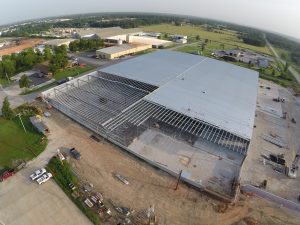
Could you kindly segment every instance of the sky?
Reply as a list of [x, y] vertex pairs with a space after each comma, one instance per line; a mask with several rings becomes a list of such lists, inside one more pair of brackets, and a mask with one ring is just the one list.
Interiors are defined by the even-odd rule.
[[71, 14], [97, 12], [150, 12], [167, 13], [189, 15], [225, 21], [250, 26], [280, 33], [300, 39], [300, 0], [79, 0], [0, 0], [0, 23], [1, 25], [30, 19]]

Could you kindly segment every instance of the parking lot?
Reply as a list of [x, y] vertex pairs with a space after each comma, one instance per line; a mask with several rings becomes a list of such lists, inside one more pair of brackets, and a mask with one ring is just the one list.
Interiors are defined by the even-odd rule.
[[68, 198], [61, 189], [57, 186], [53, 180], [51, 180], [39, 186], [36, 182], [32, 182], [29, 178], [30, 173], [37, 168], [30, 166], [29, 167], [20, 172], [13, 177], [9, 178], [4, 182], [0, 184], [0, 222], [4, 225], [39, 225], [43, 224], [52, 225], [74, 225], [76, 220], [76, 224], [91, 225], [90, 221], [86, 218]]

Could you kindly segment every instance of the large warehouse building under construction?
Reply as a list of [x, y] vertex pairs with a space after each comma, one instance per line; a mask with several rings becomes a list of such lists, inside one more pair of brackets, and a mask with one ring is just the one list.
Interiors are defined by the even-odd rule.
[[253, 129], [255, 114], [258, 80], [258, 73], [254, 71], [205, 57], [165, 50], [158, 51], [130, 59], [86, 75], [49, 90], [43, 93], [44, 99], [50, 104], [73, 119], [126, 150], [153, 165], [175, 176], [181, 173], [181, 179], [204, 190], [227, 199], [233, 199], [239, 179], [241, 167], [246, 156]]

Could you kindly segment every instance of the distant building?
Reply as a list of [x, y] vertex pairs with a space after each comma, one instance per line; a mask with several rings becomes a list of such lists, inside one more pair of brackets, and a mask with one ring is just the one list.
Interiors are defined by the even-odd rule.
[[176, 35], [172, 35], [169, 37], [173, 40], [172, 41], [183, 44], [187, 43], [187, 39], [188, 37], [183, 35], [179, 35], [175, 34]]
[[154, 48], [163, 48], [173, 43], [171, 41], [163, 40], [151, 37], [143, 36], [125, 35], [119, 35], [117, 36], [110, 37], [106, 40], [110, 41], [110, 42], [114, 40], [115, 41], [121, 40], [122, 42], [138, 44], [150, 45]]
[[73, 41], [75, 40], [73, 39], [53, 39], [44, 43], [46, 44], [44, 45], [47, 45], [51, 47], [56, 47], [60, 46], [65, 45], [68, 47], [69, 47], [69, 44]]
[[124, 29], [120, 27], [111, 27], [109, 28], [80, 28], [75, 30], [72, 34], [74, 38], [79, 39], [101, 39], [105, 40], [110, 37], [120, 35], [124, 35], [131, 34], [133, 35], [138, 34], [142, 32], [142, 30], [138, 28]]
[[143, 44], [121, 44], [123, 45], [118, 45], [105, 48], [97, 50], [96, 52], [96, 56], [99, 58], [106, 59], [113, 59], [118, 58], [125, 55], [134, 54], [138, 52], [146, 50], [152, 48], [152, 46], [151, 45]]
[[213, 52], [212, 55], [218, 58], [221, 58], [227, 61], [231, 61], [242, 62], [246, 64], [250, 64], [261, 68], [266, 68], [270, 65], [270, 61], [272, 61], [269, 57], [253, 52], [245, 50], [235, 49], [232, 49], [228, 50], [218, 50]]

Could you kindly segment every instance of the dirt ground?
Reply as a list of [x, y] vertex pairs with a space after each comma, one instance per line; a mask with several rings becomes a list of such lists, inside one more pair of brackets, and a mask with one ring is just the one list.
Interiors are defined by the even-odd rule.
[[[81, 179], [89, 181], [94, 185], [94, 189], [104, 194], [104, 198], [113, 200], [116, 204], [126, 207], [131, 207], [137, 211], [147, 208], [151, 205], [154, 205], [157, 218], [159, 224], [172, 225], [203, 225], [218, 224], [227, 225], [236, 224], [244, 218], [249, 217], [255, 218], [259, 223], [268, 225], [273, 224], [299, 224], [300, 219], [300, 215], [295, 213], [271, 204], [260, 198], [247, 196], [242, 195], [241, 200], [237, 203], [235, 207], [231, 206], [227, 209], [225, 213], [219, 213], [217, 209], [222, 204], [218, 201], [185, 184], [180, 183], [178, 190], [174, 191], [176, 180], [166, 173], [156, 169], [143, 162], [124, 151], [105, 141], [97, 142], [89, 138], [92, 133], [56, 110], [51, 109], [52, 116], [46, 120], [51, 132], [48, 140], [52, 147], [75, 147], [82, 153], [82, 159], [78, 161], [71, 160], [74, 169]], [[125, 185], [112, 176], [116, 171], [126, 177], [131, 184]]]
[[[268, 164], [264, 165], [261, 154], [269, 155], [270, 154], [283, 154], [287, 165], [291, 166], [297, 152], [300, 153], [300, 140], [296, 137], [300, 137], [300, 128], [299, 124], [300, 120], [300, 98], [291, 95], [288, 90], [273, 83], [265, 80], [260, 80], [260, 85], [271, 87], [271, 90], [263, 90], [268, 94], [263, 96], [263, 102], [261, 96], [258, 96], [258, 101], [261, 108], [256, 110], [255, 127], [253, 130], [253, 134], [248, 152], [248, 154], [243, 166], [241, 175], [242, 183], [257, 185], [261, 183], [263, 180], [267, 180], [268, 184], [266, 190], [282, 197], [293, 201], [299, 203], [298, 201], [300, 182], [299, 169], [298, 171], [298, 175], [294, 180], [284, 174], [274, 171], [272, 167]], [[275, 133], [281, 141], [287, 144], [289, 148], [281, 148], [262, 139], [262, 134], [270, 134], [270, 132]], [[282, 109], [283, 112], [287, 112], [287, 120], [277, 116], [277, 113], [273, 114], [261, 109], [262, 108], [274, 108], [276, 107]], [[279, 103], [272, 101], [273, 96], [267, 93], [272, 92], [270, 91], [276, 92], [281, 98], [285, 98], [285, 103]], [[291, 123], [291, 118], [296, 118], [297, 124]], [[260, 91], [259, 95], [264, 93]]]
[[19, 44], [17, 45], [15, 41], [12, 41], [12, 43], [4, 48], [0, 50], [0, 56], [4, 55], [8, 55], [14, 53], [19, 52], [25, 49], [33, 47], [36, 45], [41, 44], [41, 42], [44, 40], [40, 39], [23, 39], [25, 40], [21, 40]]

